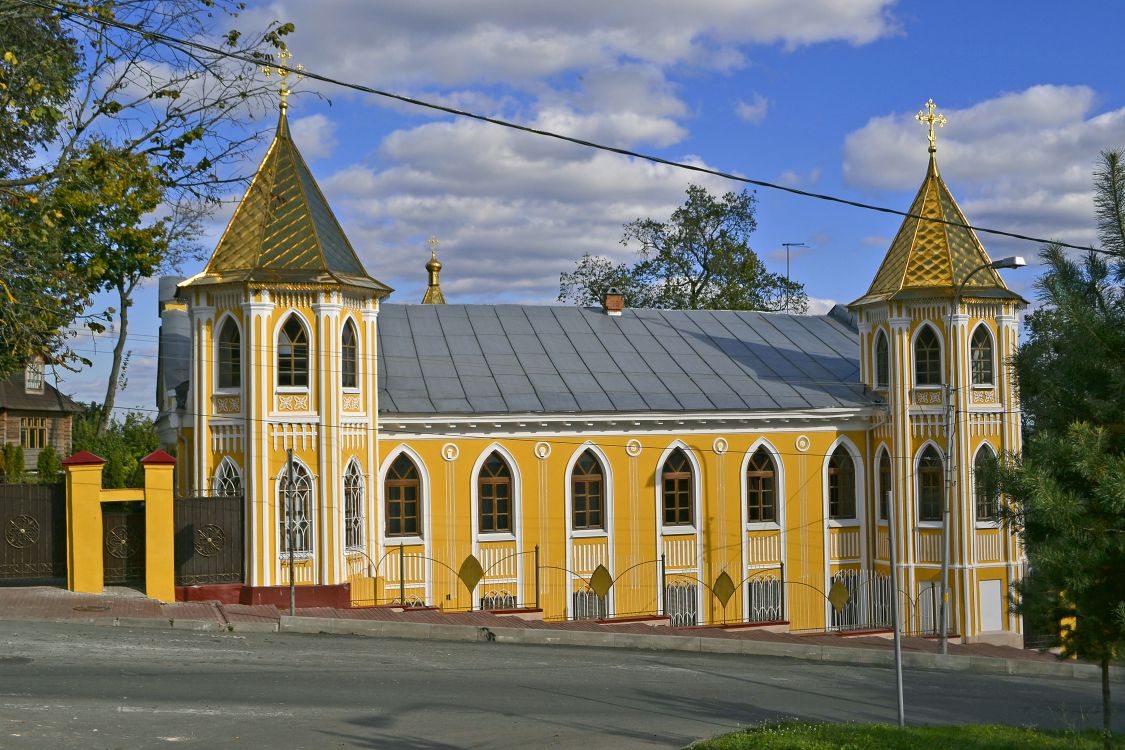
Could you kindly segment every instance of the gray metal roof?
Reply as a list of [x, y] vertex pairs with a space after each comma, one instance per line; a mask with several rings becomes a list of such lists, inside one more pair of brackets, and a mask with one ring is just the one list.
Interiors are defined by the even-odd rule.
[[382, 414], [417, 415], [467, 414], [755, 411], [867, 406], [874, 402], [859, 380], [858, 333], [833, 315], [812, 316], [734, 311], [627, 310], [617, 318], [597, 308], [507, 305], [382, 305], [379, 317], [378, 348], [379, 407]]

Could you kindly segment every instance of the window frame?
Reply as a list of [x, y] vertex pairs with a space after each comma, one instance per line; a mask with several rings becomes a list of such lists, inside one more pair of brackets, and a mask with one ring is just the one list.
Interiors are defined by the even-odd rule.
[[[857, 462], [854, 456], [843, 443], [838, 443], [829, 455], [826, 466], [826, 480], [825, 487], [827, 500], [828, 520], [839, 525], [853, 525], [859, 523], [859, 510], [858, 493], [856, 489], [858, 478]], [[839, 497], [839, 493], [844, 486], [850, 488], [850, 495], [851, 515], [846, 515], [840, 512], [833, 512], [833, 504], [839, 505], [844, 498]], [[844, 456], [850, 464], [850, 471], [845, 474], [841, 468], [834, 465], [837, 455]], [[840, 477], [849, 475], [852, 480], [845, 485], [841, 483]], [[834, 490], [837, 497], [833, 498]]]
[[[224, 315], [219, 327], [219, 334], [215, 339], [217, 364], [216, 373], [216, 390], [223, 391], [233, 391], [240, 390], [242, 386], [242, 363], [241, 330], [236, 320], [230, 315]], [[232, 345], [227, 339], [227, 333], [233, 329], [235, 340]]]
[[[240, 467], [227, 455], [219, 463], [212, 477], [212, 491], [215, 496], [227, 497], [243, 495], [242, 473]], [[229, 491], [232, 487], [237, 491]]]
[[[935, 388], [944, 385], [943, 349], [941, 338], [933, 326], [927, 323], [920, 326], [916, 332], [912, 343], [913, 379], [914, 387], [927, 388]], [[923, 336], [932, 338], [932, 347], [929, 341], [924, 341]], [[928, 355], [924, 361], [922, 356], [924, 354]], [[924, 343], [926, 346], [925, 350], [921, 349]], [[921, 377], [925, 374], [926, 378]]]
[[[602, 535], [607, 531], [606, 504], [607, 473], [601, 460], [591, 449], [587, 448], [576, 459], [570, 472], [569, 483], [571, 504], [570, 511], [570, 527], [572, 532], [577, 532], [581, 535]], [[577, 485], [580, 480], [588, 484], [595, 480], [598, 484], [596, 497], [588, 491], [580, 493]], [[582, 462], [588, 457], [597, 469], [597, 473], [579, 473]], [[597, 509], [598, 521], [595, 525], [589, 522], [591, 511], [589, 502], [592, 497], [597, 500]], [[586, 503], [584, 510], [578, 510], [578, 501], [581, 496], [585, 499]], [[579, 525], [578, 518], [580, 512], [586, 515], [586, 522]]]
[[24, 387], [25, 393], [43, 394], [45, 390], [45, 366], [43, 362], [34, 359], [25, 366], [24, 375]]
[[[25, 450], [41, 450], [50, 445], [50, 417], [38, 416], [20, 416], [20, 437], [19, 444]], [[36, 438], [32, 441], [33, 434]], [[30, 444], [34, 442], [39, 445]]]
[[[944, 458], [939, 450], [932, 444], [928, 444], [919, 452], [916, 467], [915, 485], [917, 500], [917, 518], [919, 524], [940, 524], [942, 520], [945, 486], [945, 473]], [[936, 513], [926, 513], [931, 510], [936, 501]], [[936, 498], [927, 498], [928, 491], [936, 495]]]
[[[878, 458], [876, 462], [877, 490], [876, 505], [878, 522], [889, 523], [889, 508], [886, 502], [886, 492], [892, 488], [894, 479], [893, 474], [893, 466], [890, 460], [890, 452], [884, 447], [878, 451]], [[884, 463], [887, 467], [884, 473]]]
[[[359, 341], [358, 330], [353, 320], [349, 317], [345, 321], [341, 332], [340, 347], [340, 387], [346, 391], [359, 391], [358, 367]], [[351, 342], [347, 341], [350, 333]]]
[[[779, 525], [779, 473], [775, 457], [765, 445], [759, 445], [748, 457], [744, 474], [746, 524], [751, 527], [771, 527]], [[771, 518], [763, 518], [766, 505], [762, 498], [763, 492], [760, 485], [755, 489], [752, 485], [753, 479], [764, 480], [768, 478], [771, 486], [768, 491], [772, 497], [769, 504]], [[757, 468], [754, 460], [760, 455], [764, 456], [769, 468], [765, 469]], [[751, 512], [755, 506], [759, 512], [756, 519]], [[753, 502], [756, 497], [758, 502]]]
[[366, 549], [366, 542], [365, 485], [363, 472], [357, 460], [353, 457], [348, 463], [342, 477], [342, 481], [344, 500], [344, 530], [345, 552], [362, 551]]
[[[515, 484], [512, 467], [506, 457], [497, 450], [492, 448], [481, 463], [476, 475], [477, 499], [477, 531], [480, 536], [514, 536], [516, 528], [515, 521]], [[501, 514], [497, 507], [495, 491], [491, 489], [489, 499], [493, 509], [487, 514], [492, 520], [492, 528], [485, 530], [483, 522], [486, 516], [484, 508], [485, 494], [485, 487], [494, 487], [507, 486], [507, 514]], [[484, 474], [494, 456], [506, 471], [506, 476], [501, 474]], [[501, 515], [507, 515], [507, 527], [499, 527], [498, 520]]]
[[[276, 334], [275, 371], [276, 386], [279, 391], [304, 392], [309, 390], [311, 381], [310, 366], [310, 356], [311, 350], [309, 330], [300, 316], [295, 312], [291, 312], [279, 327]], [[289, 368], [283, 368], [283, 346], [298, 347], [304, 347], [304, 371], [297, 370], [296, 364], [300, 359], [295, 351], [289, 354], [287, 360], [289, 364]], [[299, 328], [303, 342], [295, 341], [286, 330], [292, 322]], [[283, 372], [288, 373], [290, 381], [302, 380], [296, 376], [303, 372], [303, 383], [283, 382]], [[288, 343], [283, 345], [281, 339], [284, 334]]]
[[977, 528], [995, 528], [999, 526], [999, 513], [1000, 497], [999, 493], [988, 500], [992, 507], [992, 514], [988, 517], [981, 517], [980, 513], [981, 505], [981, 487], [978, 477], [979, 472], [978, 464], [982, 457], [986, 456], [990, 459], [995, 459], [996, 455], [988, 443], [982, 443], [974, 456], [972, 469], [973, 477], [974, 519]]
[[[302, 506], [293, 505], [303, 512], [295, 514], [299, 524], [303, 522], [304, 528], [298, 531], [298, 541], [302, 535], [305, 543], [294, 548], [294, 558], [309, 559], [316, 556], [316, 511], [315, 507], [316, 495], [316, 484], [312, 473], [302, 461], [294, 460], [295, 486], [299, 501], [303, 498]], [[286, 494], [288, 487], [288, 470], [283, 467], [278, 480], [276, 497], [278, 505], [279, 558], [284, 559], [288, 557], [289, 543], [287, 531], [288, 508], [286, 501]]]
[[[973, 331], [969, 340], [970, 362], [970, 381], [973, 387], [986, 388], [993, 388], [996, 384], [995, 349], [995, 343], [991, 332], [985, 324], [981, 322]], [[982, 336], [983, 342], [987, 347], [986, 356], [978, 361], [978, 333]], [[987, 373], [982, 372], [982, 377], [978, 380], [978, 363], [982, 368], [987, 367]], [[988, 375], [986, 379], [982, 378], [984, 374]]]
[[[423, 523], [424, 517], [422, 499], [422, 473], [415, 458], [403, 451], [393, 458], [384, 475], [384, 500], [383, 504], [384, 530], [384, 537], [389, 539], [404, 540], [423, 540]], [[401, 496], [396, 501], [392, 496], [392, 489], [405, 490], [410, 488], [415, 489], [415, 512], [413, 516], [416, 531], [407, 532], [405, 522], [412, 517], [405, 512], [406, 499]], [[395, 467], [405, 461], [414, 477], [405, 475]], [[397, 518], [400, 525], [400, 532], [391, 532], [392, 520]], [[402, 507], [398, 513], [392, 513], [392, 505], [395, 501]]]
[[[695, 472], [693, 464], [686, 451], [677, 445], [668, 455], [660, 465], [660, 477], [659, 494], [661, 501], [661, 528], [673, 530], [695, 530], [696, 515], [695, 510]], [[679, 502], [686, 494], [687, 501], [686, 506], [688, 517], [687, 522], [679, 520], [668, 522], [669, 504], [669, 491], [667, 483], [670, 480], [676, 483], [673, 493], [676, 499], [672, 511], [677, 518], [686, 507]], [[677, 455], [682, 456], [684, 468], [676, 471], [669, 471], [669, 464]]]
[[890, 381], [890, 360], [888, 336], [885, 331], [879, 330], [876, 335], [875, 344], [873, 348], [874, 354], [874, 383], [875, 389], [880, 390], [888, 389]]

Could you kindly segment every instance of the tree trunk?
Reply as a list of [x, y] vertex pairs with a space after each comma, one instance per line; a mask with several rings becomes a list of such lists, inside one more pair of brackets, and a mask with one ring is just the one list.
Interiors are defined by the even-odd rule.
[[117, 288], [119, 295], [119, 325], [117, 341], [114, 348], [111, 369], [106, 387], [106, 392], [103, 404], [103, 409], [97, 432], [99, 436], [104, 435], [108, 427], [113, 411], [126, 342], [128, 323], [129, 292], [123, 284], [118, 284]]
[[1105, 750], [1111, 750], [1112, 746], [1111, 713], [1111, 699], [1109, 675], [1110, 660], [1108, 656], [1103, 656], [1101, 660], [1102, 705], [1103, 707], [1103, 742]]

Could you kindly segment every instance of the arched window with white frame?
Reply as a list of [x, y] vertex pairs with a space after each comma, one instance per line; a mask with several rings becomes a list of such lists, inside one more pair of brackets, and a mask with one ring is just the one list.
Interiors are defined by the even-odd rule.
[[422, 523], [421, 481], [418, 469], [409, 456], [404, 453], [395, 458], [385, 475], [384, 482], [385, 512], [385, 533], [387, 537], [412, 537], [421, 535]]
[[919, 521], [942, 521], [944, 484], [944, 466], [943, 459], [933, 445], [929, 445], [924, 450], [919, 458], [917, 472], [917, 484]]
[[237, 466], [229, 457], [225, 457], [220, 463], [214, 475], [212, 483], [212, 490], [216, 496], [242, 496], [241, 474]]
[[605, 475], [601, 463], [591, 450], [585, 450], [573, 467], [571, 477], [572, 529], [582, 531], [605, 530]]
[[694, 522], [694, 478], [691, 463], [682, 449], [676, 447], [665, 461], [661, 469], [661, 478], [663, 501], [663, 526], [692, 526]]
[[997, 521], [999, 509], [999, 497], [990, 479], [990, 471], [996, 456], [987, 444], [982, 444], [975, 456], [973, 466], [973, 480], [975, 504], [975, 516], [977, 521], [983, 523], [992, 523]]
[[358, 384], [358, 338], [354, 322], [349, 318], [344, 324], [341, 339], [341, 388], [356, 388]]
[[914, 385], [919, 386], [934, 386], [942, 384], [941, 350], [941, 344], [937, 334], [932, 326], [924, 325], [918, 332], [914, 341], [914, 352], [915, 371]]
[[829, 517], [834, 520], [852, 520], [856, 518], [856, 472], [854, 459], [851, 454], [843, 445], [839, 445], [833, 452], [829, 461], [827, 472], [829, 501]]
[[890, 374], [890, 368], [889, 347], [886, 333], [880, 330], [877, 334], [874, 348], [875, 356], [875, 387], [879, 389], [887, 388], [889, 384]]
[[283, 470], [279, 480], [277, 497], [280, 538], [280, 548], [283, 554], [287, 554], [290, 548], [290, 536], [292, 536], [294, 553], [304, 555], [313, 553], [314, 520], [313, 495], [313, 479], [308, 469], [301, 462], [293, 462], [293, 481], [291, 486], [287, 469]]
[[887, 496], [892, 489], [893, 482], [891, 464], [889, 453], [886, 449], [882, 449], [878, 464], [878, 495], [879, 519], [885, 521], [889, 521], [889, 510]]
[[977, 386], [993, 385], [995, 381], [994, 353], [993, 340], [991, 334], [986, 326], [982, 324], [977, 326], [972, 335], [970, 343], [971, 378], [972, 385]]
[[307, 387], [309, 383], [309, 340], [305, 328], [297, 315], [293, 313], [286, 321], [279, 332], [277, 342], [277, 385], [283, 387]]
[[777, 521], [777, 472], [773, 458], [763, 445], [758, 448], [750, 458], [747, 464], [746, 475], [747, 523], [772, 523]]
[[238, 389], [241, 385], [241, 355], [240, 332], [237, 324], [233, 318], [228, 316], [223, 320], [218, 339], [218, 387], [224, 389]]
[[478, 474], [479, 526], [479, 533], [514, 533], [513, 511], [512, 473], [507, 463], [498, 451], [493, 451], [485, 461]]
[[346, 548], [350, 550], [364, 550], [365, 505], [364, 498], [364, 478], [357, 460], [350, 461], [343, 477], [345, 516], [345, 540]]

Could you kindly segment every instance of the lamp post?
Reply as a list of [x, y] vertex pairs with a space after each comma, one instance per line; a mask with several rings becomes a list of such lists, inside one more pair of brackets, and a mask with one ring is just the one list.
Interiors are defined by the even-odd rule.
[[789, 313], [789, 293], [790, 271], [790, 249], [793, 247], [798, 247], [807, 248], [808, 246], [804, 243], [782, 243], [786, 253], [786, 283], [787, 281], [785, 292], [785, 312]]
[[948, 584], [950, 548], [950, 507], [956, 481], [953, 458], [960, 411], [960, 361], [954, 356], [955, 338], [953, 328], [953, 323], [965, 286], [977, 273], [986, 269], [1012, 269], [1027, 266], [1027, 261], [1021, 256], [1009, 256], [977, 266], [955, 288], [951, 303], [947, 332], [949, 344], [947, 348], [953, 381], [950, 391], [946, 457], [945, 455], [946, 491], [943, 500], [942, 529], [941, 596], [939, 607], [939, 650], [942, 655], [948, 654], [948, 632], [947, 622], [949, 602]]

